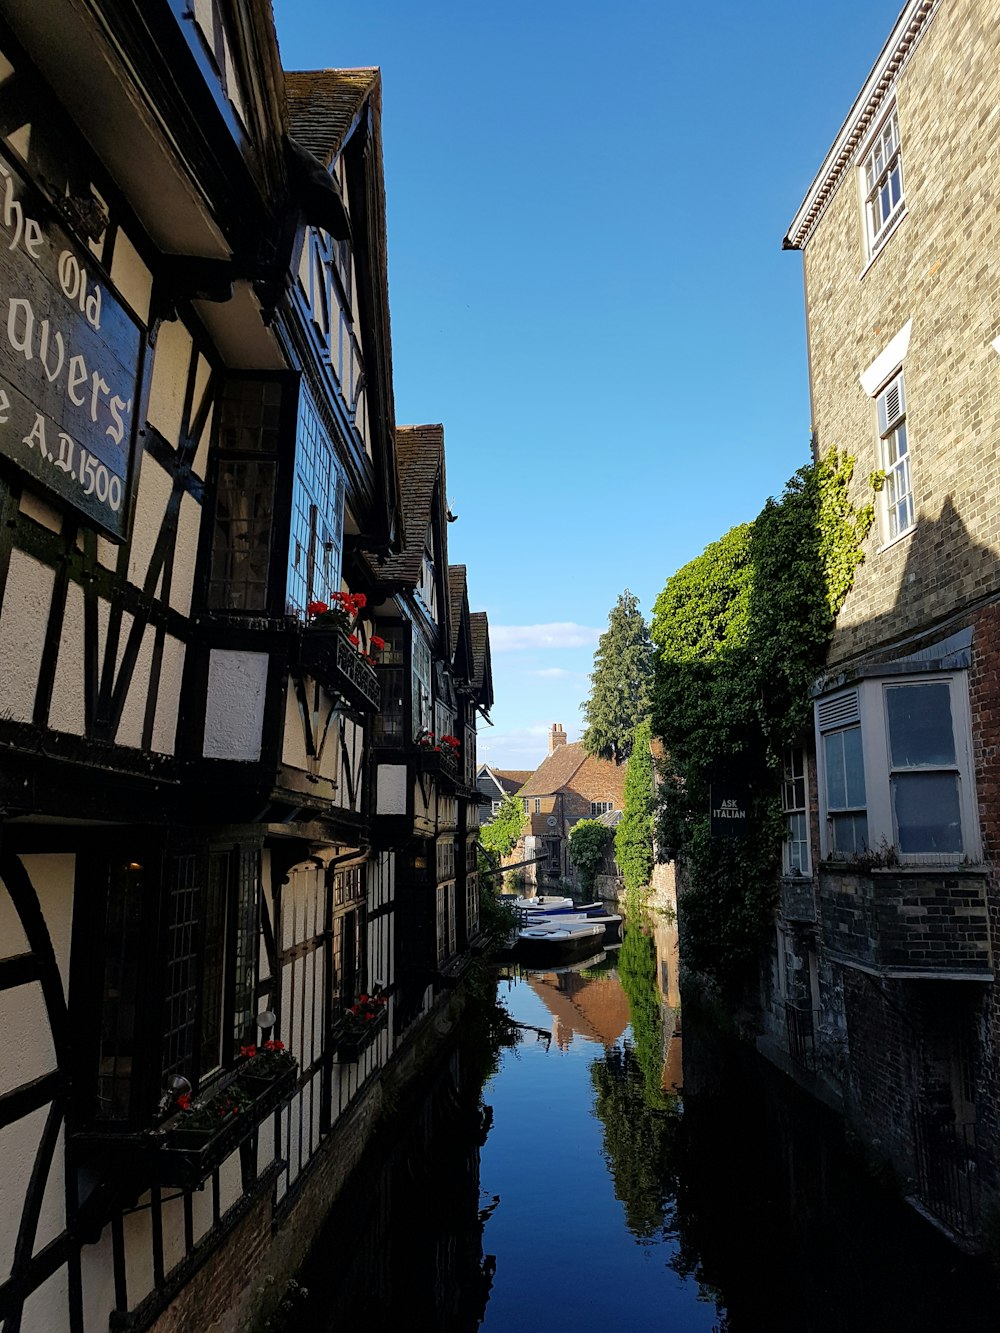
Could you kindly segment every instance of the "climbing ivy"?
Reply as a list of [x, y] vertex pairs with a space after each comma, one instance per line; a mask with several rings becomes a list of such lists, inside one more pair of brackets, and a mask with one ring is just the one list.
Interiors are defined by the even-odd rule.
[[569, 843], [570, 856], [577, 872], [581, 889], [587, 893], [592, 891], [605, 856], [613, 837], [612, 829], [596, 820], [584, 819], [578, 821], [570, 830]]
[[[653, 698], [653, 731], [663, 738], [670, 766], [661, 789], [660, 834], [663, 845], [676, 851], [686, 871], [683, 917], [686, 965], [713, 975], [724, 989], [737, 993], [749, 979], [770, 923], [784, 828], [778, 801], [782, 748], [799, 740], [809, 717], [809, 688], [823, 664], [835, 618], [852, 585], [874, 515], [873, 502], [856, 509], [849, 496], [854, 459], [835, 451], [797, 471], [778, 500], [769, 499], [755, 522], [736, 527], [670, 578], [656, 603], [651, 633], [658, 652]], [[748, 830], [741, 841], [711, 835], [708, 811], [711, 784], [736, 779], [749, 791]]]
[[624, 784], [623, 816], [615, 831], [615, 856], [628, 892], [635, 893], [649, 885], [653, 866], [653, 817], [655, 804], [652, 756], [650, 750], [651, 722], [647, 719], [635, 728], [631, 750], [627, 763]]

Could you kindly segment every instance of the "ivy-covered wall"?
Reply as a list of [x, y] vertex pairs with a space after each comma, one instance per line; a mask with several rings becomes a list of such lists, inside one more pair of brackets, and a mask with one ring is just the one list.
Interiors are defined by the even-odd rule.
[[[651, 632], [657, 653], [652, 726], [669, 755], [667, 777], [661, 788], [661, 845], [674, 849], [686, 877], [682, 919], [685, 966], [714, 977], [724, 992], [737, 995], [754, 975], [759, 952], [771, 924], [784, 829], [779, 800], [782, 750], [801, 739], [810, 719], [809, 688], [823, 664], [835, 617], [851, 586], [874, 515], [872, 502], [859, 509], [848, 499], [854, 459], [834, 451], [793, 475], [779, 499], [770, 499], [754, 522], [736, 527], [671, 577], [657, 600]], [[708, 814], [711, 784], [736, 781], [748, 791], [747, 833], [740, 839], [713, 835]]]

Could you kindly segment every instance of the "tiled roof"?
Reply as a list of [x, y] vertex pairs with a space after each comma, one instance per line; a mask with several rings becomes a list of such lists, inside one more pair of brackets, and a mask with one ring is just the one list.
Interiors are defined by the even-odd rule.
[[402, 552], [383, 561], [379, 567], [380, 577], [415, 588], [419, 582], [427, 527], [431, 514], [435, 483], [440, 471], [444, 490], [444, 435], [443, 425], [396, 426], [397, 454], [405, 541]]
[[562, 744], [543, 761], [520, 790], [520, 795], [548, 795], [557, 792], [567, 783], [587, 757], [582, 742]]
[[532, 775], [531, 770], [500, 770], [495, 768], [490, 770], [500, 784], [509, 794], [517, 792]]
[[380, 71], [375, 67], [356, 69], [285, 72], [285, 84], [290, 136], [327, 166], [340, 148], [354, 120], [369, 95], [380, 90]]
[[457, 653], [461, 628], [463, 609], [466, 601], [467, 587], [467, 571], [465, 565], [451, 565], [448, 569], [448, 580], [450, 604], [450, 657], [454, 661]]
[[473, 683], [479, 705], [487, 711], [493, 706], [493, 691], [490, 652], [488, 618], [486, 612], [471, 612], [470, 617], [470, 632], [473, 660]]

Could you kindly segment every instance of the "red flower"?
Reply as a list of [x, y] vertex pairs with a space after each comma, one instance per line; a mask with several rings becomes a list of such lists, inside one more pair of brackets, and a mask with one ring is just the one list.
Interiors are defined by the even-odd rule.
[[328, 604], [321, 600], [313, 600], [308, 603], [306, 610], [309, 615], [314, 616], [325, 613], [329, 610]]
[[366, 595], [362, 593], [354, 594], [353, 600], [356, 608], [361, 609], [365, 608], [367, 604], [367, 600]]
[[357, 634], [353, 633], [348, 636], [348, 640], [352, 645], [357, 646], [359, 645], [359, 639]]
[[257, 1048], [255, 1044], [251, 1044], [249, 1045], [241, 1046], [240, 1051], [241, 1056], [249, 1058], [255, 1057], [257, 1054]]
[[186, 1111], [190, 1109], [191, 1097], [191, 1093], [183, 1093], [177, 1097], [177, 1107], [181, 1110]]
[[380, 652], [385, 646], [385, 641], [382, 637], [373, 634], [371, 637], [370, 642], [373, 649]]
[[281, 1040], [272, 1039], [265, 1042], [265, 1049], [269, 1051], [280, 1051], [285, 1049], [284, 1044]]

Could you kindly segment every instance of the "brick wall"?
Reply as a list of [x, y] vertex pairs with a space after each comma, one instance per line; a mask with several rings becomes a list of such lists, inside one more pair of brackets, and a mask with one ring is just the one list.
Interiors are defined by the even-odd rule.
[[854, 169], [846, 171], [804, 251], [814, 427], [822, 452], [835, 446], [856, 456], [853, 498], [863, 504], [870, 472], [880, 466], [874, 405], [858, 378], [910, 318], [914, 325], [904, 366], [916, 531], [880, 551], [884, 536], [876, 526], [866, 544], [867, 557], [839, 619], [830, 659], [836, 663], [941, 618], [992, 593], [1000, 584], [1000, 472], [994, 462], [1000, 430], [1000, 360], [990, 342], [1000, 334], [1000, 267], [995, 190], [1000, 157], [1000, 123], [993, 111], [1000, 100], [1000, 62], [996, 57], [996, 10], [992, 0], [952, 0], [938, 10], [897, 82], [897, 100], [907, 215], [867, 271], [857, 179]]
[[820, 872], [820, 896], [823, 945], [832, 952], [873, 967], [934, 974], [988, 973], [991, 963], [986, 897], [986, 875], [959, 869], [907, 871], [842, 869], [824, 866]]

